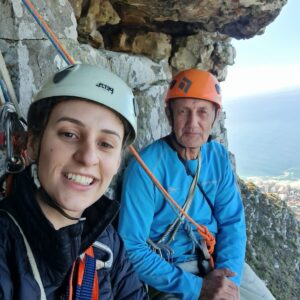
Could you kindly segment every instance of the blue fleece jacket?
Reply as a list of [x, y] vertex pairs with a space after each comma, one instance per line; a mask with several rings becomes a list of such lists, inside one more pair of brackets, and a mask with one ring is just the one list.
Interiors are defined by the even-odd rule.
[[[173, 251], [172, 263], [161, 257], [150, 249], [147, 241], [148, 237], [155, 242], [162, 236], [168, 225], [172, 223], [176, 217], [174, 211], [137, 161], [133, 158], [125, 172], [122, 193], [119, 226], [119, 232], [125, 242], [128, 253], [141, 280], [161, 291], [177, 294], [182, 299], [198, 299], [201, 291], [202, 283], [202, 278], [182, 270], [176, 266], [177, 263], [195, 259], [195, 253], [191, 253], [192, 243], [185, 230], [180, 227], [175, 239], [170, 245]], [[197, 185], [191, 206], [189, 210], [189, 215], [200, 224], [206, 226], [216, 236], [215, 259], [215, 268], [227, 268], [239, 274], [229, 279], [240, 285], [242, 269], [245, 254], [246, 234], [244, 214], [244, 210], [240, 194], [228, 156], [228, 153], [223, 146], [215, 142], [208, 142], [202, 146], [201, 153], [202, 161], [200, 175], [198, 181], [210, 201], [213, 211]], [[193, 177], [196, 171], [198, 159], [184, 162], [180, 160], [176, 151], [171, 148], [165, 140], [161, 139], [146, 147], [141, 153], [141, 157], [158, 180], [176, 201], [182, 206], [187, 196]], [[201, 239], [194, 226], [192, 226], [196, 236]]]

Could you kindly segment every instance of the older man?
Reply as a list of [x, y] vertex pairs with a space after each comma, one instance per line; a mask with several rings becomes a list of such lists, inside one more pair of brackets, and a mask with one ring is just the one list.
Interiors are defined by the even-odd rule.
[[136, 160], [132, 160], [125, 173], [123, 186], [119, 230], [135, 268], [141, 279], [151, 287], [152, 299], [184, 299], [188, 300], [199, 299], [239, 299], [239, 291], [245, 255], [246, 234], [243, 204], [240, 195], [227, 153], [224, 147], [218, 143], [210, 140], [210, 133], [221, 109], [221, 97], [219, 83], [211, 73], [196, 69], [191, 69], [179, 73], [172, 81], [165, 100], [165, 110], [172, 129], [170, 134], [147, 147], [141, 153], [142, 158], [153, 174], [168, 192], [186, 212], [191, 217], [199, 224], [206, 226], [216, 239], [216, 247], [213, 255], [215, 263], [213, 270], [208, 268], [209, 255], [201, 237], [194, 226], [169, 203]]

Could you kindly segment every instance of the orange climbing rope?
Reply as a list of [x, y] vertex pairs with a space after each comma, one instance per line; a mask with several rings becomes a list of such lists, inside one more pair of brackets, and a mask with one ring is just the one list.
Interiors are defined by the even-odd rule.
[[[210, 264], [213, 269], [214, 265], [212, 256], [216, 242], [215, 237], [211, 234], [206, 226], [200, 225], [184, 211], [162, 186], [149, 169], [133, 146], [132, 145], [128, 147], [132, 153], [154, 183], [163, 194], [182, 214], [188, 220], [196, 227], [198, 233], [202, 236], [206, 243], [208, 251], [210, 255]], [[51, 41], [63, 58], [68, 64], [74, 64], [75, 62], [65, 49], [39, 13], [37, 12], [32, 3], [28, 0], [22, 0], [22, 1], [26, 7]]]
[[[216, 241], [215, 242], [215, 237], [211, 234], [206, 226], [200, 225], [184, 211], [159, 182], [143, 161], [142, 159], [133, 146], [129, 146], [130, 150], [142, 167], [146, 172], [158, 188], [163, 194], [164, 196], [168, 198], [171, 203], [184, 215], [186, 219], [187, 219], [197, 228], [197, 232], [203, 237], [206, 243], [208, 250], [209, 254], [213, 254]], [[212, 269], [214, 265], [213, 260], [211, 255], [210, 260]]]

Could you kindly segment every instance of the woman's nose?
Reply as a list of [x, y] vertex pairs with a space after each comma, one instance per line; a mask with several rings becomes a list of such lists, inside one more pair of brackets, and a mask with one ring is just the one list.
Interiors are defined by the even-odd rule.
[[90, 141], [85, 141], [81, 144], [80, 144], [76, 152], [75, 153], [74, 157], [76, 161], [88, 166], [97, 164], [99, 161], [99, 152], [97, 146], [97, 144]]

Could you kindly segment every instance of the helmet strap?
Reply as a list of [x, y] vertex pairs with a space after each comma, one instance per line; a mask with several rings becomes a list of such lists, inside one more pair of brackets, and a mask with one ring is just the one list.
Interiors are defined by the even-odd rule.
[[54, 199], [52, 199], [42, 186], [38, 177], [37, 171], [37, 167], [36, 163], [33, 163], [31, 166], [31, 173], [33, 181], [37, 189], [38, 193], [40, 193], [40, 199], [49, 206], [55, 209], [62, 215], [69, 220], [78, 221], [82, 220], [84, 218], [79, 218], [73, 217], [66, 213], [58, 204]]

